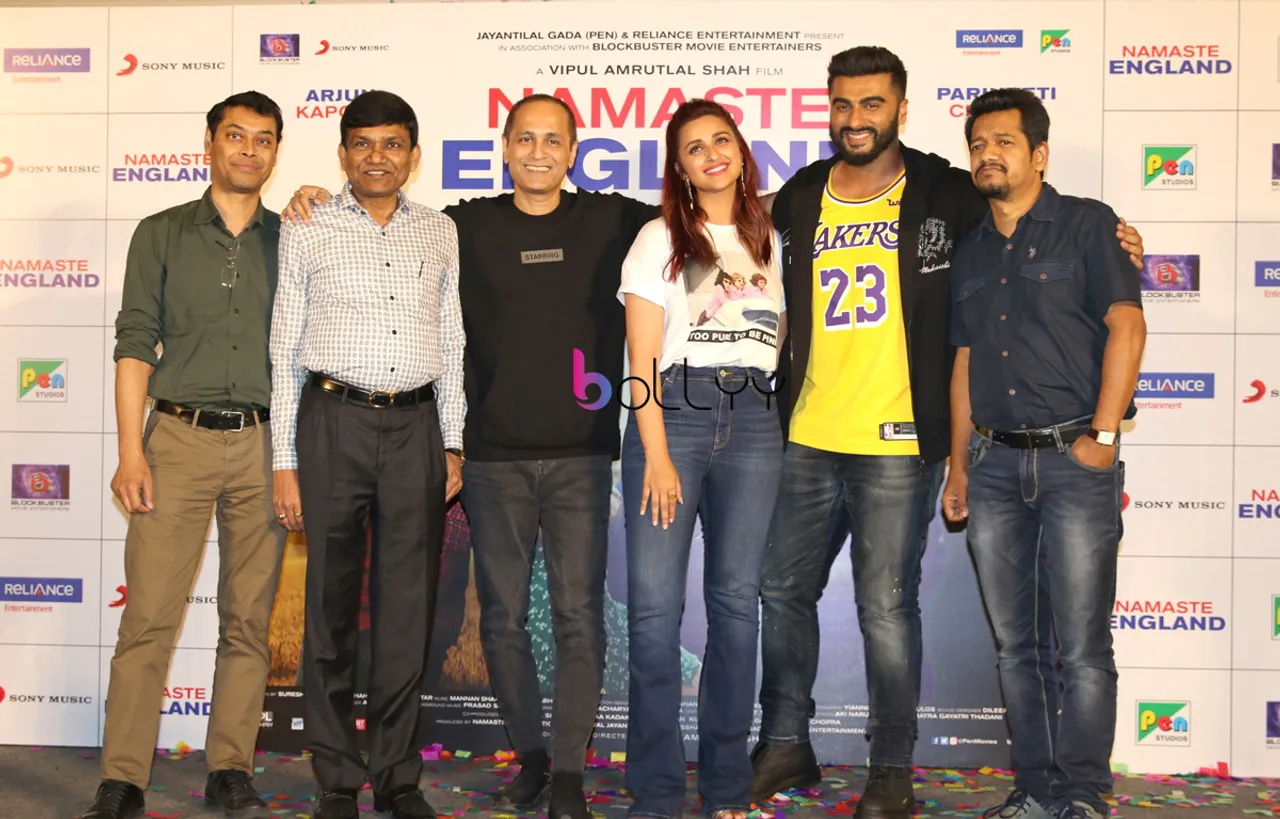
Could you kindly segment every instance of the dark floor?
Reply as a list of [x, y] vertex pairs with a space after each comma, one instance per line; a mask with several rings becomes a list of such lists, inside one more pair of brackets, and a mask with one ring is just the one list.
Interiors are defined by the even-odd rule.
[[[34, 748], [0, 746], [0, 819], [72, 819], [90, 803], [98, 781], [98, 749]], [[1130, 776], [1116, 779], [1116, 803], [1112, 816], [1140, 818], [1168, 809], [1196, 809], [1189, 819], [1280, 815], [1280, 780], [1220, 780], [1215, 778]], [[443, 819], [489, 813], [486, 793], [514, 774], [501, 759], [488, 758], [427, 762], [422, 785]], [[1001, 800], [1012, 784], [1007, 773], [921, 769], [916, 772], [916, 793], [921, 805], [917, 817], [979, 817], [985, 809]], [[205, 773], [202, 753], [166, 754], [157, 757], [147, 806], [150, 819], [208, 816], [201, 799]], [[256, 782], [280, 817], [303, 819], [310, 816], [310, 799], [315, 790], [308, 760], [293, 755], [259, 754]], [[865, 769], [828, 767], [822, 788], [776, 801], [762, 810], [776, 819], [817, 819], [820, 815], [848, 816], [865, 780]], [[617, 765], [602, 765], [591, 770], [588, 785], [594, 793], [592, 808], [603, 819], [623, 819], [628, 800], [621, 792], [624, 783]], [[696, 805], [692, 778], [687, 813], [694, 813]], [[367, 792], [361, 802], [371, 812], [371, 798]]]

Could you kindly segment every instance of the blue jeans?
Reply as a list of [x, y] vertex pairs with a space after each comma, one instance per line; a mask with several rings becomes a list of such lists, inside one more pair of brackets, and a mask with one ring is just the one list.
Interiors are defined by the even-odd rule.
[[809, 721], [815, 710], [812, 693], [818, 667], [819, 639], [817, 604], [848, 527], [859, 625], [864, 639], [865, 663], [870, 707], [867, 729], [872, 765], [910, 766], [917, 735], [917, 711], [920, 690], [922, 639], [918, 597], [928, 525], [935, 511], [943, 464], [926, 465], [916, 456], [875, 456], [838, 454], [790, 443], [784, 456], [783, 479], [763, 569], [762, 642], [763, 672], [760, 701], [763, 712], [761, 740], [774, 745], [809, 742]]
[[662, 375], [662, 399], [668, 452], [678, 472], [684, 501], [669, 529], [653, 525], [651, 515], [639, 514], [646, 460], [634, 415], [630, 418], [623, 438], [622, 471], [627, 543], [630, 686], [626, 778], [634, 800], [631, 817], [679, 817], [686, 792], [685, 750], [679, 718], [682, 698], [681, 627], [695, 514], [701, 517], [704, 543], [704, 588], [708, 633], [698, 692], [699, 790], [705, 815], [724, 809], [748, 810], [753, 773], [747, 745], [753, 717], [761, 563], [782, 469], [782, 439], [775, 401], [752, 388], [749, 378], [768, 390], [764, 373], [736, 367], [687, 368], [677, 364]]
[[[999, 672], [1011, 737], [1015, 784], [1046, 806], [1085, 800], [1107, 815], [1102, 795], [1113, 788], [1109, 760], [1113, 744], [1118, 689], [1109, 618], [1114, 604], [1124, 469], [1117, 450], [1115, 464], [1102, 470], [1079, 463], [1068, 447], [1014, 450], [975, 433], [970, 443], [968, 537], [997, 648]], [[1055, 668], [1052, 639], [1056, 634], [1060, 680]]]

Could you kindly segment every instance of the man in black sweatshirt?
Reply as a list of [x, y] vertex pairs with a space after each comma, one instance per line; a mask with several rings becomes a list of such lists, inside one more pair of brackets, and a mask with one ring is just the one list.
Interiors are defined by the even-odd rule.
[[[464, 201], [443, 210], [458, 226], [461, 305], [467, 340], [465, 363], [466, 418], [462, 500], [469, 516], [481, 609], [482, 643], [492, 685], [522, 771], [495, 799], [496, 809], [535, 810], [549, 793], [551, 819], [589, 819], [582, 776], [600, 699], [605, 648], [604, 603], [612, 472], [621, 445], [617, 386], [623, 377], [625, 314], [617, 297], [622, 263], [640, 228], [658, 215], [657, 208], [620, 195], [560, 190], [578, 150], [576, 124], [570, 107], [552, 96], [532, 95], [515, 103], [503, 130], [504, 157], [515, 193]], [[542, 698], [527, 625], [534, 546], [542, 529], [556, 650], [555, 684], [550, 750], [542, 732]], [[327, 200], [328, 192], [304, 186], [294, 198], [291, 210], [306, 219], [310, 202]], [[579, 401], [574, 378], [584, 383], [609, 384], [610, 398], [598, 407], [604, 391]]]

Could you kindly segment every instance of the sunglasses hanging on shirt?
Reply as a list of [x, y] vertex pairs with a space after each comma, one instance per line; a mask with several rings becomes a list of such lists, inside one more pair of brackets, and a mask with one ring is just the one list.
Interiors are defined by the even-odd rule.
[[232, 245], [226, 246], [227, 255], [225, 265], [222, 271], [221, 278], [221, 285], [229, 289], [234, 288], [238, 277], [238, 273], [236, 269], [236, 257], [238, 253], [239, 241], [237, 240]]

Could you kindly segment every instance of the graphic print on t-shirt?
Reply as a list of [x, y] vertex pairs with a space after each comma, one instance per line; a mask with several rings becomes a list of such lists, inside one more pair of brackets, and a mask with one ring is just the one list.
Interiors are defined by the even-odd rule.
[[743, 253], [728, 252], [717, 255], [716, 265], [708, 267], [691, 261], [683, 272], [690, 324], [689, 343], [732, 343], [745, 339], [752, 339], [776, 348], [779, 319], [778, 311], [780, 282], [758, 267]]

